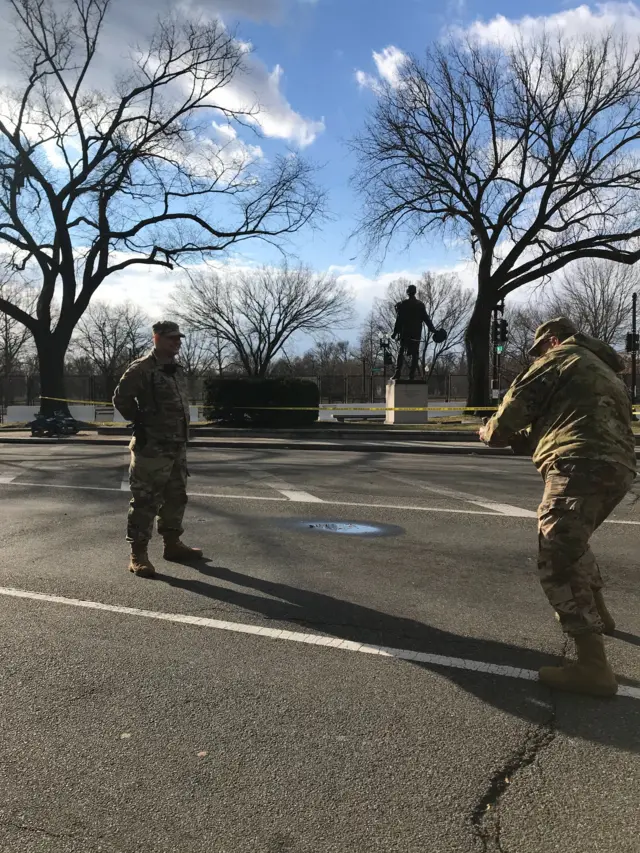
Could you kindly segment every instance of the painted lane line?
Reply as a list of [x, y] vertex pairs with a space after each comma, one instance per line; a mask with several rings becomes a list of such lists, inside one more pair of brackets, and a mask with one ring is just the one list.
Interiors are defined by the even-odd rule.
[[307, 492], [293, 489], [278, 489], [281, 493], [291, 501], [306, 503], [324, 503], [324, 500]]
[[[389, 509], [393, 510], [480, 516], [496, 518], [513, 517], [521, 517], [515, 514], [508, 516], [491, 511], [426, 506], [331, 500], [318, 499], [313, 496], [309, 496], [305, 499], [298, 497], [284, 497], [226, 494], [220, 493], [188, 492], [189, 497], [199, 497], [224, 500], [245, 500], [271, 502], [294, 502], [307, 503], [309, 497], [313, 498], [313, 502], [322, 502], [326, 507], [337, 506], [345, 506], [375, 509]], [[9, 485], [16, 487], [36, 487], [40, 489], [46, 488], [99, 491], [106, 492], [121, 492], [121, 488], [47, 483], [23, 481], [19, 482], [12, 481]], [[617, 519], [607, 519], [604, 524], [613, 524], [639, 526], [640, 521]], [[298, 491], [297, 495], [308, 495]]]
[[537, 512], [507, 504], [500, 503], [489, 500], [469, 500], [469, 503], [492, 510], [499, 514], [512, 517], [533, 518], [537, 518]]
[[266, 473], [262, 474], [250, 471], [251, 477], [254, 482], [277, 491], [291, 501], [307, 503], [324, 503], [322, 499], [302, 490], [296, 488], [296, 486], [280, 478], [274, 478], [272, 474]]
[[431, 486], [419, 480], [413, 480], [376, 469], [385, 476], [402, 483], [432, 493], [492, 510], [498, 514], [513, 517], [536, 518], [537, 512], [519, 507], [490, 500], [480, 496], [444, 487], [437, 487]]
[[9, 484], [13, 482], [20, 474], [15, 473], [15, 474], [4, 475], [0, 475], [0, 484]]
[[[534, 671], [505, 665], [491, 664], [486, 662], [452, 657], [352, 641], [324, 635], [278, 629], [195, 616], [146, 610], [17, 589], [0, 586], [0, 595], [17, 598], [139, 617], [218, 630], [316, 646], [432, 665], [537, 682], [539, 675]], [[621, 685], [617, 694], [640, 700], [640, 688]]]

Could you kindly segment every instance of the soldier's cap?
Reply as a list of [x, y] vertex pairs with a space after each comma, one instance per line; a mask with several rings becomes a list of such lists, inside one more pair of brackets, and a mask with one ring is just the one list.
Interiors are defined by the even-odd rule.
[[528, 353], [535, 356], [538, 356], [541, 345], [552, 337], [556, 337], [561, 341], [565, 340], [576, 334], [578, 330], [572, 322], [566, 317], [559, 317], [547, 321], [539, 326], [536, 330], [533, 344]]
[[183, 338], [185, 336], [180, 331], [178, 324], [172, 321], [161, 321], [153, 324], [152, 330], [154, 334], [161, 335], [167, 337], [179, 337]]

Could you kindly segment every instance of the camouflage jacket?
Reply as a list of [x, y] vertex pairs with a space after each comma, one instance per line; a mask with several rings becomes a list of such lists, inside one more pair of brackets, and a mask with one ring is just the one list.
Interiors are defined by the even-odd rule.
[[622, 361], [610, 346], [600, 341], [579, 333], [550, 350], [514, 381], [497, 412], [489, 421], [485, 429], [485, 439], [490, 446], [506, 446], [523, 438], [523, 430], [527, 429], [535, 465], [544, 474], [550, 465], [560, 458], [579, 458], [617, 463], [636, 471], [635, 442], [631, 426], [632, 413], [628, 391], [618, 375], [623, 369]]
[[140, 449], [141, 435], [150, 446], [160, 446], [188, 441], [189, 404], [187, 383], [183, 368], [175, 362], [175, 370], [172, 374], [164, 369], [170, 365], [159, 364], [153, 351], [147, 355], [133, 362], [123, 375], [113, 397], [113, 405], [124, 417], [136, 424], [135, 443]]

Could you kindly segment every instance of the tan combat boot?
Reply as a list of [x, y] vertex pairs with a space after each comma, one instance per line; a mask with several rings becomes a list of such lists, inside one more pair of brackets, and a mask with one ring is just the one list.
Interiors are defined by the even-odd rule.
[[587, 633], [574, 636], [577, 653], [577, 662], [568, 663], [561, 667], [542, 667], [539, 671], [539, 678], [542, 683], [554, 689], [602, 697], [614, 696], [618, 689], [618, 685], [615, 676], [607, 661], [602, 634]]
[[149, 559], [147, 545], [140, 543], [131, 543], [131, 556], [129, 566], [130, 571], [139, 577], [150, 578], [155, 575], [155, 568]]
[[189, 547], [183, 543], [178, 535], [164, 535], [164, 547], [163, 556], [165, 560], [176, 562], [186, 562], [202, 558], [203, 552], [201, 549]]

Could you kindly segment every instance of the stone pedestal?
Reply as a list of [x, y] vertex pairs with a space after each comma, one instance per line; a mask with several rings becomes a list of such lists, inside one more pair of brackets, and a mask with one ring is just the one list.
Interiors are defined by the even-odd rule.
[[428, 394], [427, 385], [424, 381], [401, 380], [392, 380], [387, 384], [386, 393], [386, 403], [387, 409], [404, 408], [424, 408], [424, 411], [386, 411], [385, 424], [424, 424], [428, 422], [428, 412], [426, 408], [428, 404]]

